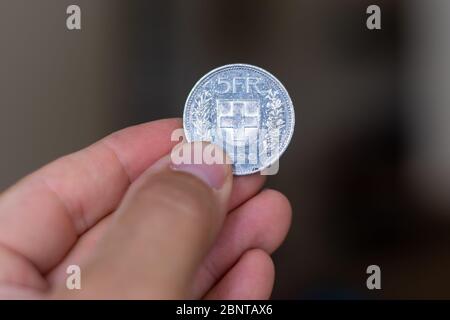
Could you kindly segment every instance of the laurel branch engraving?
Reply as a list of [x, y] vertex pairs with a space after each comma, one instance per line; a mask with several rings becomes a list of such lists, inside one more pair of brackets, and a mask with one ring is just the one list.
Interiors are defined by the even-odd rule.
[[266, 150], [270, 152], [274, 151], [274, 147], [278, 146], [280, 137], [281, 131], [285, 126], [284, 113], [282, 102], [278, 96], [278, 91], [270, 89], [265, 97], [268, 101], [266, 105], [266, 122], [265, 124], [267, 128], [264, 139], [263, 143]]
[[201, 139], [205, 141], [210, 141], [212, 137], [211, 134], [212, 123], [211, 120], [211, 104], [212, 96], [208, 91], [204, 91], [195, 98], [194, 103], [196, 107], [192, 109], [192, 123], [194, 130], [194, 135]]

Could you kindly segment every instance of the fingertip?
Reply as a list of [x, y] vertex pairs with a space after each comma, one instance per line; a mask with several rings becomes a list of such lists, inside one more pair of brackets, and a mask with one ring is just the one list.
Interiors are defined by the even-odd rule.
[[[216, 145], [210, 143], [200, 142], [193, 142], [181, 145], [177, 148], [175, 148], [171, 154], [171, 162], [170, 166], [173, 170], [188, 173], [201, 180], [211, 188], [216, 190], [220, 190], [226, 187], [226, 183], [231, 185], [232, 179], [231, 161], [223, 150]], [[202, 158], [201, 161], [196, 161], [196, 150], [200, 150]], [[186, 153], [191, 155], [186, 158]]]
[[268, 254], [264, 251], [260, 249], [253, 249], [244, 253], [236, 264], [204, 298], [214, 300], [220, 299], [233, 300], [265, 300], [270, 298], [274, 284], [275, 272], [274, 263]]
[[292, 218], [292, 207], [290, 202], [288, 198], [282, 193], [276, 190], [270, 189], [266, 189], [260, 193], [260, 200], [262, 205], [269, 204], [274, 210], [270, 213], [271, 215], [270, 219], [277, 223], [272, 226], [276, 226], [276, 230], [273, 231], [278, 234], [280, 239], [277, 242], [277, 246], [282, 243], [288, 232], [291, 226]]
[[242, 258], [248, 260], [248, 264], [253, 266], [259, 270], [255, 276], [254, 280], [257, 285], [257, 289], [259, 297], [257, 297], [255, 293], [255, 299], [269, 299], [271, 295], [273, 288], [275, 280], [275, 265], [272, 259], [268, 253], [261, 249], [254, 249], [247, 251]]

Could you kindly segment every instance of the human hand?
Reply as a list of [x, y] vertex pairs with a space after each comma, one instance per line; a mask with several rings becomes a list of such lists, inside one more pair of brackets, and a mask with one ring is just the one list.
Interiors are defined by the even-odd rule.
[[[116, 132], [85, 149], [59, 159], [26, 177], [0, 195], [0, 298], [103, 299], [265, 299], [270, 297], [274, 276], [274, 266], [269, 255], [279, 246], [285, 237], [290, 224], [291, 209], [286, 197], [272, 190], [260, 191], [265, 179], [260, 175], [233, 177], [229, 165], [172, 167], [168, 155], [176, 142], [170, 142], [170, 133], [181, 126], [178, 118], [142, 124]], [[80, 265], [82, 273], [82, 290], [67, 290], [66, 285], [66, 268], [70, 265]]]

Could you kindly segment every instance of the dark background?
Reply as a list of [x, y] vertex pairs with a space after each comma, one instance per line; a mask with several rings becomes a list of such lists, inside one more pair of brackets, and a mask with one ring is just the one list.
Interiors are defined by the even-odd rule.
[[[293, 140], [281, 160], [279, 174], [269, 178], [268, 185], [286, 193], [294, 208], [293, 226], [285, 244], [273, 255], [278, 270], [273, 298], [450, 298], [450, 129], [448, 125], [450, 118], [450, 0], [381, 1], [349, 0], [272, 1], [264, 0], [143, 1], [95, 0], [0, 0], [0, 190], [58, 156], [77, 150], [113, 131], [133, 124], [168, 117], [181, 117], [185, 100], [192, 86], [203, 74], [220, 65], [239, 62], [261, 66], [279, 78], [289, 91], [296, 111], [296, 125]], [[78, 4], [82, 10], [82, 31], [67, 31], [65, 23], [68, 4]], [[380, 5], [382, 12], [382, 30], [370, 31], [366, 28], [366, 8], [371, 4]], [[382, 274], [382, 290], [370, 291], [366, 288], [366, 267], [372, 264], [380, 265]]]

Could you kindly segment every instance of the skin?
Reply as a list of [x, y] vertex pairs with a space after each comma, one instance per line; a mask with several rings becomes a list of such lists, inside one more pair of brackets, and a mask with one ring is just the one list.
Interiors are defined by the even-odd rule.
[[[223, 176], [221, 186], [211, 187], [196, 176], [182, 170], [173, 170], [168, 155], [176, 142], [170, 142], [170, 134], [182, 125], [179, 119], [168, 119], [143, 124], [121, 130], [80, 151], [58, 159], [26, 177], [0, 195], [0, 298], [26, 299], [266, 299], [270, 297], [274, 279], [274, 267], [270, 255], [282, 243], [290, 226], [291, 208], [287, 199], [279, 192], [272, 190], [261, 190], [265, 178], [260, 175], [233, 177], [229, 165], [221, 165]], [[67, 290], [66, 285], [66, 268], [73, 264], [80, 265], [82, 272], [82, 290]]]

